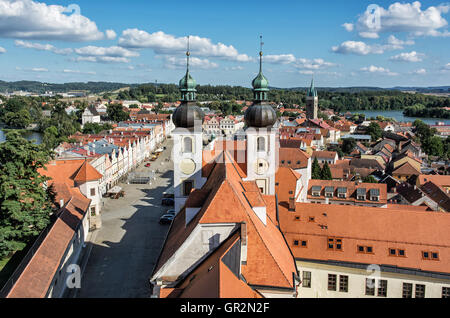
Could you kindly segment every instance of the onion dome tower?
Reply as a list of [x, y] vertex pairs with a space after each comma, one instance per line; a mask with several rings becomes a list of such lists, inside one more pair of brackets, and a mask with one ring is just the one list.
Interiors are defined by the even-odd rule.
[[[192, 190], [201, 188], [206, 181], [201, 172], [203, 151], [203, 142], [202, 125], [204, 117], [204, 113], [196, 103], [196, 83], [189, 71], [189, 59], [190, 55], [189, 46], [189, 36], [188, 38], [188, 48], [186, 53], [187, 59], [187, 68], [185, 76], [180, 80], [179, 85], [181, 93], [181, 104], [175, 111], [172, 116], [172, 120], [176, 127], [172, 132], [173, 141], [172, 156], [174, 167], [174, 177], [173, 181], [174, 189], [175, 210], [177, 214], [183, 207]], [[186, 224], [196, 214], [189, 209], [190, 213], [186, 212]]]
[[267, 195], [275, 195], [275, 174], [278, 160], [278, 151], [279, 145], [277, 133], [277, 128], [273, 127], [277, 120], [276, 112], [268, 102], [269, 82], [262, 72], [262, 42], [261, 40], [260, 61], [260, 68], [258, 74], [252, 83], [253, 88], [254, 100], [253, 104], [249, 107], [245, 113], [245, 120], [247, 127], [246, 131], [247, 149], [247, 180], [254, 180], [261, 193]]
[[262, 47], [263, 43], [261, 41], [261, 49], [259, 53], [260, 59], [260, 64], [259, 73], [252, 82], [253, 90], [253, 97], [254, 101], [252, 106], [249, 107], [245, 113], [245, 121], [248, 127], [262, 128], [263, 127], [270, 127], [274, 125], [277, 119], [276, 113], [274, 109], [272, 108], [268, 102], [269, 82], [262, 72], [262, 55], [263, 57]]
[[197, 106], [196, 101], [196, 82], [189, 72], [189, 60], [190, 52], [188, 43], [188, 49], [186, 53], [187, 59], [187, 68], [185, 76], [179, 81], [179, 86], [181, 94], [181, 105], [177, 108], [173, 114], [172, 119], [176, 127], [189, 128], [194, 127], [194, 121], [198, 120], [203, 122], [204, 114], [202, 110]]

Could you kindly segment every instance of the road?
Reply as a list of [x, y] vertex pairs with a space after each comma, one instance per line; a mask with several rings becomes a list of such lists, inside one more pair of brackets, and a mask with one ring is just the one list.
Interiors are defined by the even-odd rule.
[[158, 223], [160, 216], [170, 208], [161, 206], [162, 194], [171, 186], [173, 175], [173, 162], [164, 162], [165, 158], [170, 158], [172, 143], [170, 139], [162, 145], [168, 147], [156, 161], [151, 163], [151, 167], [147, 168], [142, 164], [136, 171], [141, 171], [159, 170], [154, 181], [149, 185], [118, 184], [125, 190], [125, 197], [116, 200], [110, 199], [104, 199], [104, 206], [101, 213], [102, 219], [102, 227], [92, 237], [91, 246], [85, 247], [86, 254], [83, 259], [88, 260], [81, 278], [81, 288], [72, 293], [71, 297], [89, 298], [93, 297], [104, 298], [142, 298], [150, 297], [150, 291], [149, 278], [158, 257], [169, 227]]

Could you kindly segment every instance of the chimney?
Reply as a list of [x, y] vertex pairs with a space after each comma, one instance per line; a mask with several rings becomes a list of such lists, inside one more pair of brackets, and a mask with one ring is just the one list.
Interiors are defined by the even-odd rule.
[[64, 205], [64, 199], [60, 199], [59, 204], [61, 209]]
[[289, 209], [287, 210], [291, 211], [295, 211], [295, 199], [294, 197], [290, 197], [289, 200]]

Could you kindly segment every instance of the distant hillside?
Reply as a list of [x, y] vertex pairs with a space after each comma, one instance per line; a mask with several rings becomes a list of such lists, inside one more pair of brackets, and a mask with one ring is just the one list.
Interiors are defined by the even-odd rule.
[[126, 87], [134, 87], [140, 84], [129, 84], [109, 82], [76, 82], [60, 84], [48, 83], [44, 83], [36, 81], [22, 81], [10, 82], [0, 81], [0, 92], [26, 91], [41, 94], [47, 91], [51, 91], [57, 93], [61, 93], [71, 91], [79, 91], [77, 90], [87, 91], [94, 94], [97, 94], [101, 92], [114, 91]]
[[397, 90], [406, 91], [413, 91], [421, 93], [450, 93], [450, 86], [438, 86], [436, 87], [394, 87], [393, 89]]
[[[116, 93], [125, 88], [134, 88], [140, 86], [144, 86], [148, 85], [152, 86], [169, 85], [172, 84], [138, 83], [133, 84], [110, 82], [76, 82], [60, 84], [49, 83], [34, 81], [20, 81], [12, 82], [0, 81], [0, 92], [27, 91], [37, 93], [44, 93], [48, 91], [59, 93], [71, 91], [81, 90], [96, 94], [103, 92], [116, 92]], [[387, 91], [397, 90], [400, 91], [413, 91], [421, 93], [450, 93], [450, 86], [424, 87], [396, 87], [390, 88], [370, 87], [366, 87], [317, 87], [318, 91], [349, 93]], [[274, 90], [300, 91], [304, 92], [308, 87], [296, 87], [290, 88], [270, 87]], [[219, 86], [215, 86], [205, 85], [205, 87], [221, 87]]]

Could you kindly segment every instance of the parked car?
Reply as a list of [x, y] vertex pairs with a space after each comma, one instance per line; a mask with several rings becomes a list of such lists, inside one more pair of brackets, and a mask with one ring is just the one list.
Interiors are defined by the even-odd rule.
[[150, 163], [146, 163], [145, 166], [146, 167], [150, 167], [152, 165]]
[[166, 215], [171, 215], [175, 216], [176, 213], [174, 209], [169, 209], [171, 210], [167, 210], [165, 214]]
[[169, 224], [173, 221], [174, 215], [166, 214], [162, 215], [159, 221], [160, 224]]
[[169, 198], [164, 198], [162, 201], [162, 205], [167, 206], [174, 206], [174, 200]]

